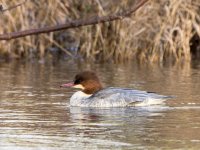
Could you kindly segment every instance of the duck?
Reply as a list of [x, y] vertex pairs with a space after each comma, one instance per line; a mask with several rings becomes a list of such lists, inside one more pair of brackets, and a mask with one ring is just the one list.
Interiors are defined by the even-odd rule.
[[71, 96], [70, 101], [70, 106], [79, 107], [94, 107], [98, 108], [111, 107], [125, 107], [142, 106], [159, 105], [163, 105], [167, 99], [171, 98], [171, 96], [160, 95], [153, 92], [150, 92], [139, 90], [128, 88], [112, 87], [108, 87], [104, 88], [101, 83], [96, 73], [92, 71], [84, 71], [75, 75], [74, 79], [72, 82], [60, 85], [60, 87], [65, 88], [72, 88], [79, 89]]

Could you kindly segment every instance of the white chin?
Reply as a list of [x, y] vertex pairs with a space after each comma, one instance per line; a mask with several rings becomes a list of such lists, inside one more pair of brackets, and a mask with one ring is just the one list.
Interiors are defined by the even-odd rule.
[[73, 88], [82, 89], [82, 90], [85, 89], [81, 84], [77, 84], [79, 85], [74, 85]]

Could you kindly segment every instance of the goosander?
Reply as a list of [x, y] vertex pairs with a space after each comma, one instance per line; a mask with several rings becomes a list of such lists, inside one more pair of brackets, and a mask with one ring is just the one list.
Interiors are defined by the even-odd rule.
[[76, 88], [81, 90], [76, 92], [75, 92], [70, 99], [70, 104], [71, 106], [84, 107], [117, 107], [136, 106], [145, 106], [163, 104], [166, 99], [171, 98], [170, 96], [159, 95], [151, 92], [137, 90], [126, 88], [119, 88], [113, 87], [103, 88], [101, 83], [99, 79], [95, 73], [91, 71], [85, 71], [76, 75], [74, 81], [70, 83], [64, 84], [63, 84], [59, 87], [71, 87]]

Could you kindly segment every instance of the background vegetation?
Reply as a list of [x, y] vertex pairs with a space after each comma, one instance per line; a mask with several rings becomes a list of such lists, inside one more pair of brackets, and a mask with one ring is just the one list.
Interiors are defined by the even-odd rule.
[[[199, 0], [151, 0], [130, 17], [125, 18], [121, 20], [95, 25], [57, 32], [46, 34], [29, 36], [8, 41], [0, 41], [0, 54], [1, 58], [25, 58], [30, 59], [37, 58], [41, 59], [47, 57], [70, 57], [77, 58], [81, 57], [89, 59], [104, 61], [113, 60], [120, 61], [136, 59], [144, 61], [161, 62], [168, 60], [178, 61], [183, 59], [187, 61], [191, 61], [191, 53], [195, 56], [200, 55], [200, 46], [199, 42], [200, 32], [200, 5]], [[5, 33], [40, 27], [51, 26], [69, 21], [74, 19], [83, 18], [87, 18], [96, 15], [102, 16], [117, 12], [122, 12], [127, 10], [139, 1], [133, 0], [112, 0], [108, 1], [104, 0], [84, 0], [70, 0], [66, 1], [62, 0], [39, 0], [28, 0], [23, 5], [12, 10], [4, 12], [0, 16], [0, 33]], [[10, 1], [6, 0], [0, 0], [3, 8], [19, 4], [19, 0], [14, 0]]]

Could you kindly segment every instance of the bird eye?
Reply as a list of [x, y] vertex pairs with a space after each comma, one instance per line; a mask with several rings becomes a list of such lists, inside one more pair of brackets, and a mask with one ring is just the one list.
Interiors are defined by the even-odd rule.
[[80, 84], [82, 80], [80, 79], [76, 79], [74, 82], [74, 84]]

